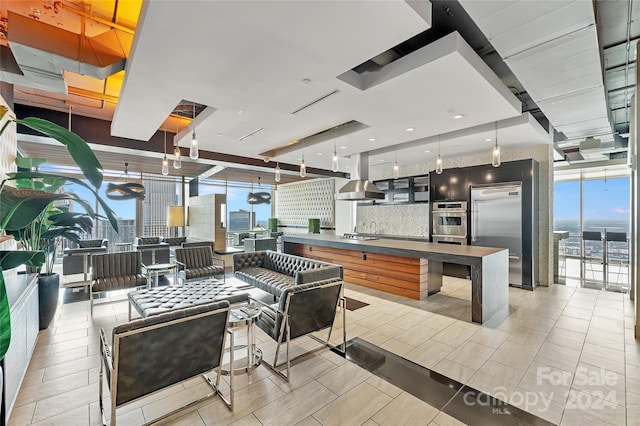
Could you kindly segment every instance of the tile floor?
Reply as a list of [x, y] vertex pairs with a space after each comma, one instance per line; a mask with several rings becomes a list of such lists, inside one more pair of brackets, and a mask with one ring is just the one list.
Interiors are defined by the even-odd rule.
[[[555, 423], [566, 425], [640, 425], [640, 342], [634, 339], [632, 304], [626, 295], [558, 285], [529, 291], [510, 288], [510, 307], [483, 326], [470, 323], [470, 281], [446, 277], [442, 293], [423, 301], [415, 301], [348, 284], [345, 295], [370, 305], [347, 313], [347, 338], [356, 336]], [[254, 371], [250, 385], [246, 376], [236, 376], [236, 409], [232, 413], [217, 399], [208, 400], [169, 420], [165, 424], [188, 425], [427, 425], [455, 425], [459, 421], [325, 349], [293, 365], [291, 383], [286, 383], [263, 366]], [[36, 349], [10, 419], [9, 425], [45, 424], [50, 425], [95, 425], [100, 423], [98, 403], [98, 333], [101, 326], [108, 331], [116, 324], [127, 320], [127, 304], [124, 300], [116, 303], [97, 305], [90, 317], [88, 301], [60, 305], [53, 324], [40, 334]], [[201, 379], [193, 379], [118, 410], [118, 425], [141, 424], [205, 394], [207, 390]], [[259, 330], [256, 337], [265, 355], [273, 357], [275, 343]], [[293, 346], [294, 354], [318, 345], [310, 339], [300, 339]]]

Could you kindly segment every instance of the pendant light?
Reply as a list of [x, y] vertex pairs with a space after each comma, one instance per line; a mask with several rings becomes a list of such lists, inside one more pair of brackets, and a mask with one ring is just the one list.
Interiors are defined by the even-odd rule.
[[304, 152], [302, 155], [302, 158], [300, 166], [300, 171], [299, 173], [300, 177], [306, 177], [306, 166], [304, 160]]
[[495, 122], [495, 143], [492, 154], [492, 166], [495, 167], [499, 167], [501, 163], [501, 156], [500, 149], [498, 145], [498, 129], [497, 122]]
[[394, 179], [398, 179], [399, 177], [399, 169], [397, 159], [397, 152], [395, 155], [395, 159], [393, 167], [393, 177]]
[[279, 164], [279, 162], [278, 161], [275, 170], [275, 180], [276, 182], [280, 182], [281, 180], [281, 170]]
[[332, 161], [332, 170], [333, 172], [337, 172], [339, 167], [339, 163], [337, 151], [335, 141], [334, 142], [334, 149]]
[[[181, 154], [179, 146], [179, 141], [175, 144], [174, 153], [173, 165], [174, 169], [180, 169], [181, 167]], [[178, 133], [178, 120], [176, 117], [176, 136]]]
[[198, 159], [199, 155], [198, 144], [198, 142], [195, 129], [195, 102], [193, 102], [193, 130], [190, 148], [190, 158], [194, 160]]
[[440, 139], [440, 135], [438, 135], [438, 155], [436, 161], [436, 166], [435, 170], [436, 174], [442, 174], [443, 170], [443, 164], [440, 151], [440, 147], [441, 143]]
[[167, 176], [169, 173], [169, 164], [166, 152], [166, 128], [164, 131], [164, 156], [162, 162], [162, 166], [161, 171], [162, 175]]

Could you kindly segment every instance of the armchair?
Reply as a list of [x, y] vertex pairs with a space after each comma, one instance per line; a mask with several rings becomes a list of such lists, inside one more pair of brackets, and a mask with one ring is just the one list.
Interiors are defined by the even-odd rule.
[[254, 232], [241, 232], [243, 233], [238, 233], [238, 245], [243, 245], [244, 243], [244, 239], [249, 238], [256, 238], [256, 233]]
[[93, 313], [93, 294], [114, 290], [128, 289], [147, 285], [147, 278], [141, 273], [142, 265], [140, 251], [129, 251], [131, 252], [110, 253], [93, 255], [91, 258], [92, 262], [92, 279], [90, 289], [90, 312]]
[[225, 263], [223, 259], [214, 256], [210, 245], [201, 246], [177, 248], [175, 251], [175, 260], [178, 267], [178, 274], [179, 280], [183, 282], [190, 279], [214, 276], [221, 273], [225, 282]]
[[[341, 305], [343, 324], [341, 350], [346, 351], [346, 331], [345, 300], [342, 296], [343, 281], [325, 280], [291, 286], [282, 290], [278, 303], [270, 305], [250, 297], [251, 301], [261, 306], [262, 311], [257, 324], [267, 335], [277, 342], [274, 360], [272, 365], [263, 359], [264, 364], [288, 382], [290, 377], [290, 365], [292, 361], [308, 354], [308, 352], [291, 359], [289, 355], [290, 340], [306, 335], [323, 344], [321, 348], [329, 345], [331, 335], [338, 305]], [[286, 359], [283, 364], [278, 365], [278, 360], [281, 343], [286, 343]], [[321, 340], [311, 334], [325, 329], [329, 329], [326, 341]], [[286, 376], [281, 370], [286, 363]]]
[[160, 263], [169, 263], [170, 259], [170, 247], [168, 243], [162, 241], [162, 237], [136, 237], [133, 247], [135, 251], [141, 252], [142, 256], [142, 263], [145, 265], [150, 265]]
[[[63, 277], [76, 274], [84, 274], [84, 280], [75, 285], [87, 285], [89, 271], [91, 264], [91, 255], [108, 252], [108, 239], [92, 239], [90, 240], [79, 240], [78, 247], [72, 248], [68, 248], [63, 251], [63, 268], [62, 273]], [[74, 286], [73, 282], [64, 286]]]
[[[102, 378], [106, 375], [110, 396], [110, 425], [116, 425], [116, 409], [173, 385], [200, 375], [213, 390], [208, 395], [187, 405], [188, 406], [218, 395], [232, 412], [234, 401], [234, 376], [230, 373], [230, 391], [228, 399], [224, 397], [219, 388], [225, 346], [226, 336], [230, 335], [230, 345], [234, 346], [233, 334], [228, 330], [229, 310], [229, 301], [223, 301], [179, 309], [118, 325], [113, 329], [112, 336], [113, 347], [109, 347], [104, 330], [100, 329], [100, 340], [101, 358], [99, 376], [99, 403], [103, 424], [107, 424], [103, 401]], [[178, 412], [186, 406], [170, 412], [152, 422], [156, 422]], [[214, 383], [205, 373], [215, 370], [217, 376]], [[229, 371], [233, 371], [233, 351], [231, 351]]]

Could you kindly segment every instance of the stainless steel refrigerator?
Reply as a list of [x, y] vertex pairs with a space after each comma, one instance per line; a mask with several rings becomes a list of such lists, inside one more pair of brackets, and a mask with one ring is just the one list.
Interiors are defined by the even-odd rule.
[[471, 245], [505, 248], [509, 250], [509, 283], [514, 286], [522, 287], [523, 248], [522, 239], [522, 186], [520, 182], [498, 185], [484, 186], [475, 186], [471, 188], [471, 207], [470, 211], [471, 231]]

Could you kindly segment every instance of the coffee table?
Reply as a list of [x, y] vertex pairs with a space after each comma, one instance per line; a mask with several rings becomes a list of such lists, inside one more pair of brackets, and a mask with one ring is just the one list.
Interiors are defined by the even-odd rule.
[[[157, 288], [158, 285], [159, 272], [166, 273], [174, 271], [174, 283], [178, 282], [177, 281], [177, 274], [175, 273], [176, 263], [158, 263], [160, 264], [144, 265], [148, 276], [147, 279], [147, 288], [153, 287], [152, 283], [154, 283]], [[151, 281], [152, 272], [154, 275], [155, 280]]]
[[181, 286], [174, 286], [158, 287], [132, 291], [128, 293], [129, 307], [129, 321], [131, 317], [131, 310], [132, 306], [143, 318], [175, 309], [218, 301], [227, 300], [230, 304], [247, 303], [249, 294], [244, 290], [213, 278], [209, 278], [204, 280], [190, 281]]

